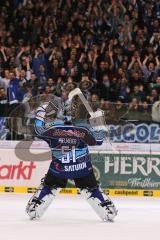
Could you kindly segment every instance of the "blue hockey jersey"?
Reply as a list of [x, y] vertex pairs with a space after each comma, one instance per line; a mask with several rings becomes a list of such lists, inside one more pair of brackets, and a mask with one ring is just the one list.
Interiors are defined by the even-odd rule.
[[63, 123], [59, 124], [55, 123], [51, 126], [46, 127], [43, 120], [36, 119], [35, 124], [35, 129], [38, 137], [44, 140], [48, 143], [50, 148], [52, 152], [52, 160], [50, 166], [50, 170], [55, 176], [59, 176], [61, 178], [77, 178], [85, 176], [89, 174], [93, 170], [89, 154], [88, 146], [100, 145], [103, 141], [104, 135], [104, 131], [95, 132], [90, 131], [88, 128], [84, 127], [68, 125], [64, 125]]

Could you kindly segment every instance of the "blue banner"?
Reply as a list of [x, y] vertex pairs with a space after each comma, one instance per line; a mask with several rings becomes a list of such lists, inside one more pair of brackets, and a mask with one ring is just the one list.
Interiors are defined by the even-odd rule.
[[116, 142], [121, 142], [136, 143], [134, 142], [141, 143], [159, 143], [160, 141], [160, 125], [155, 123], [151, 124], [141, 123], [139, 124], [127, 124], [122, 126], [118, 125], [109, 125], [109, 136], [111, 141]]

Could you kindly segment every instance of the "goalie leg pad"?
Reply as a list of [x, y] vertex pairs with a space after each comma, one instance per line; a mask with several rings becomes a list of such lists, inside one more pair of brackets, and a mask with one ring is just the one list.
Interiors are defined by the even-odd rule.
[[29, 216], [31, 220], [35, 219], [39, 219], [44, 213], [47, 209], [53, 200], [56, 196], [57, 192], [61, 189], [55, 188], [52, 189], [52, 191], [49, 187], [42, 184], [41, 184], [36, 192], [31, 198], [28, 203], [26, 208], [26, 212]]
[[109, 197], [98, 187], [99, 188], [91, 189], [81, 189], [80, 191], [83, 197], [84, 196], [87, 200], [88, 202], [100, 218], [104, 221], [109, 222], [113, 222], [113, 221], [116, 216], [118, 211], [117, 210], [115, 206]]

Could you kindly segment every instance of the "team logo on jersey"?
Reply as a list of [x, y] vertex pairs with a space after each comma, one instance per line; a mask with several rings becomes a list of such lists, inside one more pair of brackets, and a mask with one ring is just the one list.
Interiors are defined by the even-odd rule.
[[53, 136], [63, 137], [70, 136], [71, 137], [72, 136], [73, 137], [74, 136], [78, 138], [84, 138], [85, 137], [85, 133], [83, 132], [81, 132], [77, 130], [65, 130], [57, 129], [53, 132]]

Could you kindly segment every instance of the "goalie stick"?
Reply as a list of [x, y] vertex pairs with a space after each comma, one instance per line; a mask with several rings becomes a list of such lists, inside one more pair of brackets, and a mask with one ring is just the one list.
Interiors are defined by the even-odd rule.
[[76, 88], [70, 92], [68, 96], [69, 100], [69, 101], [73, 101], [71, 100], [75, 97], [73, 96], [79, 96], [79, 97], [84, 105], [86, 109], [92, 118], [94, 112], [93, 111], [87, 100], [84, 96], [80, 89], [78, 88]]
[[[91, 126], [95, 128], [97, 130], [103, 130], [107, 132], [108, 134], [110, 131], [110, 130], [106, 125], [104, 116], [104, 112], [101, 110], [100, 109], [95, 112], [94, 113], [89, 103], [85, 97], [82, 92], [79, 88], [76, 88], [69, 93], [68, 97], [69, 101], [73, 101], [72, 100], [75, 96], [79, 96], [79, 97], [84, 105], [86, 109], [90, 115], [89, 121], [90, 121]], [[108, 138], [108, 142], [109, 142], [114, 153], [119, 153], [115, 148], [110, 141], [110, 137], [106, 137], [107, 140]]]
[[89, 121], [90, 121], [91, 126], [98, 130], [103, 130], [101, 129], [108, 131], [105, 125], [104, 112], [101, 110], [100, 109], [94, 112], [93, 111], [89, 103], [85, 97], [82, 92], [79, 88], [77, 88], [73, 90], [69, 93], [68, 99], [69, 97], [69, 101], [73, 101], [72, 100], [75, 96], [79, 96], [79, 97], [81, 100], [86, 109], [90, 115]]

